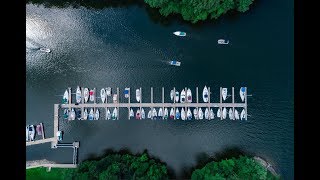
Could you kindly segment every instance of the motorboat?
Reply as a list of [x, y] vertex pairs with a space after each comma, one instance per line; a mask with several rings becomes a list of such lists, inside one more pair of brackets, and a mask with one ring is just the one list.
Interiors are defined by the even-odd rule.
[[97, 107], [94, 118], [95, 120], [99, 120], [100, 113]]
[[129, 117], [129, 118], [133, 118], [134, 116], [134, 112], [132, 108], [130, 108]]
[[143, 108], [141, 108], [141, 119], [145, 119], [145, 112]]
[[242, 102], [246, 99], [245, 98], [246, 88], [245, 87], [241, 87], [240, 90], [240, 92], [239, 92]]
[[94, 113], [93, 108], [91, 108], [89, 113], [88, 118], [90, 120], [94, 120]]
[[226, 41], [225, 39], [219, 39], [218, 42], [218, 44], [229, 44], [229, 40]]
[[236, 120], [239, 120], [239, 114], [237, 110], [235, 108], [234, 112], [234, 116]]
[[240, 117], [242, 121], [242, 119], [246, 120], [246, 114], [244, 108], [241, 112]]
[[206, 86], [205, 86], [202, 93], [203, 99], [203, 100], [205, 103], [208, 102], [208, 90]]
[[176, 108], [176, 114], [175, 112], [176, 119], [180, 119], [180, 115], [181, 116], [178, 108]]
[[207, 108], [206, 107], [204, 115], [205, 119], [209, 119], [209, 109]]
[[152, 118], [155, 119], [157, 118], [157, 112], [155, 108], [153, 108], [152, 114]]
[[175, 102], [179, 102], [179, 93], [180, 92], [176, 91], [175, 96]]
[[60, 141], [62, 141], [63, 138], [62, 135], [63, 134], [62, 131], [57, 131], [56, 136], [57, 136], [57, 140]]
[[84, 88], [84, 99], [85, 103], [88, 102], [89, 98], [89, 89], [88, 88]]
[[68, 97], [69, 99], [68, 95], [69, 96], [68, 90], [65, 90], [62, 101], [62, 103], [67, 104], [68, 102]]
[[140, 102], [141, 98], [141, 94], [140, 89], [136, 89], [136, 98], [137, 102]]
[[106, 116], [107, 120], [110, 120], [111, 118], [111, 113], [108, 107], [107, 111], [107, 115]]
[[215, 115], [212, 108], [210, 108], [210, 115], [209, 119], [212, 120], [210, 119], [214, 119]]
[[107, 87], [106, 90], [106, 94], [107, 96], [111, 96], [112, 92], [112, 91], [111, 87]]
[[217, 113], [217, 117], [220, 118], [221, 116], [221, 110], [222, 109], [218, 108]]
[[136, 114], [136, 119], [140, 120], [141, 118], [141, 113], [140, 109], [137, 109]]
[[29, 139], [30, 141], [34, 141], [35, 135], [35, 129], [34, 125], [29, 125]]
[[87, 120], [88, 117], [88, 113], [87, 109], [84, 109], [83, 116], [83, 120]]
[[181, 62], [179, 61], [172, 60], [174, 61], [170, 61], [170, 65], [176, 66], [180, 66], [181, 64]]
[[170, 110], [170, 119], [174, 119], [175, 113], [174, 114], [174, 109], [172, 107]]
[[159, 118], [161, 119], [163, 116], [163, 109], [161, 108], [159, 108], [158, 115]]
[[189, 107], [187, 110], [187, 119], [190, 120], [192, 119], [192, 113]]
[[185, 102], [186, 98], [186, 93], [184, 89], [181, 91], [180, 98], [180, 102], [183, 103]]
[[195, 119], [197, 120], [198, 118], [198, 109], [196, 108], [194, 108], [193, 113]]
[[112, 117], [111, 115], [112, 120], [116, 120], [118, 117], [118, 113], [117, 108], [114, 108], [113, 112], [112, 113]]
[[231, 109], [230, 107], [229, 111], [228, 115], [229, 113], [229, 118], [230, 120], [234, 120], [234, 116], [232, 108]]
[[113, 94], [113, 101], [114, 103], [118, 103], [118, 95], [117, 94]]
[[49, 48], [41, 47], [39, 50], [42, 52], [50, 53], [51, 51]]
[[94, 90], [90, 90], [89, 92], [90, 98], [89, 98], [91, 102], [94, 102], [95, 98], [95, 94]]
[[168, 119], [168, 114], [169, 116], [168, 109], [169, 108], [165, 108], [164, 111], [164, 117], [162, 118], [167, 119]]
[[227, 88], [222, 88], [222, 97], [224, 101], [226, 100], [227, 96]]
[[224, 107], [222, 111], [222, 119], [226, 119], [227, 113], [227, 109]]
[[152, 110], [150, 109], [147, 116], [150, 120], [152, 117]]
[[29, 141], [29, 125], [27, 125], [26, 128], [26, 141]]
[[125, 96], [125, 98], [129, 98], [129, 96], [130, 88], [125, 88], [124, 92]]
[[188, 88], [187, 91], [187, 102], [191, 103], [192, 101], [192, 94], [190, 88]]
[[183, 107], [182, 106], [181, 113], [181, 118], [182, 120], [186, 120], [186, 113]]
[[81, 111], [82, 110], [75, 110], [76, 116], [76, 117], [78, 120], [82, 120]]
[[79, 86], [77, 86], [76, 93], [76, 101], [77, 103], [81, 103], [81, 90]]
[[178, 36], [186, 36], [186, 32], [178, 31], [176, 31], [172, 33], [175, 35]]
[[70, 114], [70, 120], [75, 120], [76, 116], [74, 108], [72, 108]]
[[106, 97], [106, 92], [104, 88], [102, 88], [100, 92], [100, 96], [102, 103], [105, 103]]
[[204, 115], [202, 110], [203, 109], [199, 108], [198, 113], [199, 119], [202, 120], [203, 119], [203, 115]]
[[170, 97], [172, 102], [174, 99], [174, 90], [171, 90], [170, 93]]
[[63, 117], [66, 121], [68, 119], [70, 111], [69, 113], [69, 109], [64, 109], [64, 113]]

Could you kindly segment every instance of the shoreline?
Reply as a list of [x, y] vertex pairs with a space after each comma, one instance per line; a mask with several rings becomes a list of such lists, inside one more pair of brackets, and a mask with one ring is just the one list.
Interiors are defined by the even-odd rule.
[[26, 169], [34, 168], [44, 166], [42, 165], [49, 164], [56, 164], [56, 162], [47, 160], [48, 159], [43, 159], [41, 160], [36, 160], [30, 161], [26, 161]]
[[272, 165], [268, 162], [260, 157], [256, 156], [252, 157], [254, 158], [254, 160], [260, 164], [273, 174], [275, 176], [279, 176], [279, 175], [274, 169]]

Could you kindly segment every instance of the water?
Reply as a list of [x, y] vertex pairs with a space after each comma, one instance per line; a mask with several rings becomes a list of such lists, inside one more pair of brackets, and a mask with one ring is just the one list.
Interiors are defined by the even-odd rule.
[[[293, 3], [289, 1], [272, 1], [259, 1], [249, 12], [233, 17], [226, 16], [213, 23], [206, 23], [200, 26], [193, 26], [173, 20], [169, 25], [164, 26], [151, 20], [144, 8], [133, 6], [126, 8], [108, 8], [100, 10], [94, 10], [66, 8], [61, 9], [30, 5], [26, 6], [26, 113], [26, 124], [33, 124], [44, 122], [47, 137], [53, 136], [53, 104], [61, 102], [62, 95], [67, 87], [74, 88], [78, 85], [91, 88], [119, 87], [122, 93], [125, 87], [137, 88], [142, 87], [144, 103], [150, 100], [150, 86], [154, 87], [154, 102], [161, 102], [161, 86], [165, 87], [167, 101], [171, 87], [179, 88], [190, 87], [195, 93], [195, 87], [202, 89], [205, 85], [210, 86], [213, 93], [212, 100], [217, 103], [219, 86], [228, 87], [230, 92], [232, 86], [236, 87], [235, 91], [237, 96], [240, 86], [247, 86], [249, 93], [254, 96], [248, 98], [248, 112], [250, 116], [247, 122], [222, 121], [218, 120], [206, 121], [145, 121], [127, 120], [127, 111], [122, 108], [120, 121], [79, 121], [67, 122], [60, 119], [60, 128], [65, 132], [64, 142], [80, 141], [79, 160], [83, 160], [93, 155], [98, 155], [108, 148], [116, 150], [126, 147], [135, 153], [148, 149], [149, 153], [167, 163], [179, 177], [184, 167], [190, 167], [196, 164], [196, 156], [203, 152], [212, 155], [229, 147], [238, 147], [268, 160], [285, 179], [293, 179], [293, 141], [293, 117]], [[45, 159], [59, 163], [72, 163], [72, 149], [51, 149], [49, 144], [27, 147], [27, 160]], [[187, 37], [177, 37], [171, 33], [177, 30], [182, 30], [188, 33]], [[217, 45], [217, 39], [225, 38], [230, 40], [230, 44], [226, 46]], [[181, 67], [168, 66], [168, 62], [173, 59], [182, 61]], [[52, 49], [52, 53], [44, 53], [39, 51], [40, 46]], [[105, 113], [102, 108], [100, 111], [103, 118]], [[123, 95], [120, 100], [125, 100]]]

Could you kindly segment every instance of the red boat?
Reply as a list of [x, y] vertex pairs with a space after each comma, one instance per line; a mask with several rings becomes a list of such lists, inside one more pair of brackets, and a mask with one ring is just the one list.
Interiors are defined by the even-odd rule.
[[42, 128], [40, 124], [36, 126], [36, 130], [38, 135], [42, 135]]

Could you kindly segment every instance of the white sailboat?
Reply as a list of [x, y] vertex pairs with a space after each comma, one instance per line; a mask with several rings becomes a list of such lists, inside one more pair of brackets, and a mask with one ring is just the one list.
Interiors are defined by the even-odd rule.
[[118, 117], [118, 112], [117, 108], [114, 108], [113, 112], [112, 113], [112, 117], [111, 115], [112, 120], [116, 120]]
[[94, 90], [90, 90], [89, 92], [90, 98], [89, 98], [92, 103], [95, 99], [95, 94]]
[[212, 108], [210, 108], [210, 119], [214, 119], [215, 117], [215, 115]]
[[107, 116], [106, 114], [107, 120], [109, 120], [111, 119], [111, 113], [108, 107], [107, 112]]
[[182, 106], [181, 113], [181, 119], [184, 120], [186, 119], [186, 114], [184, 108]]
[[235, 108], [234, 112], [234, 116], [236, 120], [239, 120], [239, 114], [237, 110]]
[[192, 93], [189, 87], [187, 90], [187, 102], [191, 103], [192, 101]]
[[95, 120], [99, 120], [100, 113], [97, 107], [95, 114], [95, 118], [94, 116]]
[[239, 92], [242, 102], [245, 100], [246, 88], [245, 87], [241, 87]]
[[100, 95], [102, 103], [105, 103], [106, 97], [106, 92], [104, 88], [102, 88], [100, 92]]
[[88, 116], [88, 112], [86, 108], [83, 113], [83, 119], [86, 120], [87, 120]]
[[27, 125], [26, 128], [26, 141], [29, 141], [29, 125]]
[[152, 117], [152, 113], [151, 108], [148, 113], [147, 118], [151, 119]]
[[222, 88], [222, 97], [224, 101], [226, 100], [227, 96], [227, 88]]
[[72, 107], [70, 114], [70, 120], [75, 120], [75, 112], [73, 108]]
[[89, 114], [88, 119], [90, 120], [94, 120], [94, 113], [93, 108], [91, 108]]
[[68, 90], [69, 89], [65, 90], [62, 101], [62, 103], [67, 104], [68, 102], [68, 98], [69, 92], [68, 94]]
[[175, 102], [179, 102], [179, 93], [180, 92], [176, 91], [175, 96]]
[[174, 99], [174, 90], [171, 90], [170, 93], [170, 98], [172, 102]]
[[164, 113], [164, 119], [168, 119], [169, 115], [168, 110], [168, 108], [165, 108]]
[[161, 119], [163, 116], [163, 109], [161, 108], [159, 108], [158, 115], [159, 118]]
[[141, 119], [145, 119], [145, 112], [143, 108], [141, 108]]
[[76, 101], [77, 103], [81, 103], [81, 90], [79, 86], [77, 86], [76, 93]]
[[192, 119], [192, 113], [189, 107], [188, 106], [187, 113], [187, 119], [190, 120]]
[[175, 113], [174, 114], [174, 109], [172, 107], [170, 110], [170, 119], [174, 119]]
[[106, 94], [107, 96], [111, 96], [112, 92], [112, 91], [111, 87], [107, 87], [106, 90]]
[[155, 108], [153, 108], [152, 114], [152, 118], [155, 119], [157, 118], [157, 112]]
[[220, 108], [218, 108], [217, 113], [217, 117], [220, 118], [221, 116], [221, 112]]
[[179, 110], [180, 109], [176, 108], [176, 112], [175, 115], [177, 120], [179, 120], [181, 115], [180, 114]]
[[134, 116], [134, 112], [132, 108], [130, 108], [129, 117], [129, 118], [133, 118]]
[[205, 110], [204, 116], [206, 117], [204, 118], [209, 120], [209, 109], [207, 107]]
[[241, 120], [244, 119], [245, 121], [246, 117], [246, 114], [244, 109], [243, 109], [240, 115]]
[[186, 98], [186, 93], [184, 89], [181, 91], [180, 98], [180, 102], [183, 103], [185, 102]]
[[89, 92], [88, 88], [84, 88], [84, 99], [85, 103], [88, 102], [89, 98]]
[[137, 102], [140, 102], [141, 98], [141, 94], [140, 89], [136, 89], [136, 98]]
[[196, 108], [195, 107], [193, 111], [194, 117], [197, 121], [198, 117], [198, 109]]
[[204, 102], [208, 102], [208, 97], [209, 99], [208, 94], [208, 90], [206, 86], [205, 86], [203, 90], [202, 97], [203, 95], [203, 100]]
[[199, 108], [198, 113], [199, 119], [202, 120], [203, 119], [203, 115], [204, 115], [202, 110], [203, 109]]
[[226, 119], [227, 115], [227, 109], [224, 107], [222, 111], [222, 119]]
[[229, 118], [230, 120], [234, 120], [234, 117], [232, 107], [231, 109], [230, 107], [229, 111], [228, 115], [229, 113]]

